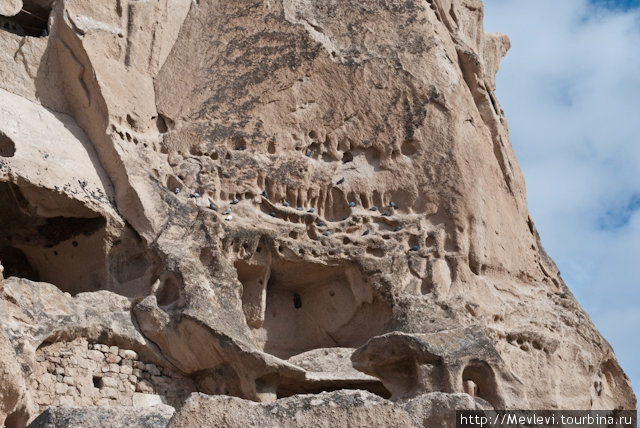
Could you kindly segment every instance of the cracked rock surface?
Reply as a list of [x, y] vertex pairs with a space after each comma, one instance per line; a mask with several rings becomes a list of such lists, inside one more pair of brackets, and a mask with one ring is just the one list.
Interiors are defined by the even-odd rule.
[[64, 422], [102, 426], [114, 421], [129, 426], [449, 426], [457, 409], [636, 409], [635, 395], [612, 350], [577, 303], [544, 250], [527, 209], [524, 181], [510, 144], [505, 117], [495, 96], [495, 73], [510, 44], [506, 35], [483, 32], [481, 0], [181, 0], [135, 1], [26, 0], [0, 2], [0, 333], [0, 426], [58, 426]]

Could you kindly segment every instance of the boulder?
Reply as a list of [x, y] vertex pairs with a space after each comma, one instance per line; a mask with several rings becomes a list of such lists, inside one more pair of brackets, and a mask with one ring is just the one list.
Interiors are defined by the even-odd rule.
[[30, 424], [28, 428], [55, 428], [63, 426], [69, 428], [80, 428], [89, 426], [99, 428], [165, 428], [175, 411], [172, 407], [165, 405], [156, 406], [142, 409], [138, 408], [124, 407], [60, 407], [48, 409], [39, 416]]

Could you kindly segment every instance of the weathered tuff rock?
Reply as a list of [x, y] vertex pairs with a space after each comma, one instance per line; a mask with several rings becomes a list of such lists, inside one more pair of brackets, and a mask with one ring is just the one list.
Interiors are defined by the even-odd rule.
[[498, 409], [513, 408], [518, 409], [527, 408], [529, 404], [519, 384], [520, 380], [516, 378], [501, 359], [488, 334], [482, 330], [469, 328], [462, 330], [447, 331], [420, 335], [411, 335], [399, 332], [389, 333], [372, 339], [352, 354], [353, 367], [381, 379], [386, 389], [390, 391], [393, 399], [403, 399], [434, 391], [454, 392], [463, 391], [472, 396], [480, 397]]
[[0, 330], [0, 419], [6, 426], [24, 426], [28, 419], [28, 404], [27, 391], [24, 379], [21, 375], [20, 365], [17, 362], [14, 350], [4, 330]]
[[65, 427], [70, 428], [99, 427], [126, 428], [165, 428], [175, 409], [165, 405], [159, 405], [143, 409], [135, 409], [123, 407], [100, 407], [94, 408], [90, 407], [64, 408], [66, 407], [51, 408], [44, 412], [30, 424], [30, 428], [48, 428]]
[[[444, 423], [455, 408], [636, 408], [633, 392], [612, 351], [574, 299], [542, 247], [526, 207], [524, 182], [510, 146], [504, 115], [494, 95], [496, 71], [510, 44], [504, 35], [483, 33], [480, 0], [405, 0], [349, 2], [334, 0], [187, 0], [133, 1], [26, 0], [0, 3], [0, 254], [6, 279], [0, 285], [1, 418], [7, 425], [22, 426], [50, 406], [152, 405], [160, 401], [180, 407], [189, 391], [239, 398], [192, 396], [171, 423], [197, 418], [199, 401], [233, 425], [252, 417], [262, 421], [268, 406], [298, 408], [322, 391], [357, 389], [365, 401], [384, 403], [378, 426], [394, 418], [394, 425]], [[328, 421], [358, 421], [361, 416], [338, 407]], [[251, 404], [252, 413], [225, 412], [223, 406], [247, 407], [245, 399], [276, 404]], [[277, 423], [286, 423], [286, 413], [276, 414]]]
[[305, 426], [324, 427], [355, 426], [361, 427], [374, 426], [383, 426], [403, 428], [412, 428], [421, 426], [401, 407], [370, 393], [361, 391], [342, 390], [333, 392], [325, 392], [315, 395], [301, 395], [282, 399], [270, 404], [248, 402], [237, 398], [193, 394], [167, 426], [171, 428], [204, 427], [225, 427], [234, 428], [275, 426], [285, 428], [291, 428]]
[[467, 394], [452, 394], [436, 392], [421, 395], [413, 399], [397, 404], [365, 391], [342, 390], [331, 392], [325, 392], [315, 395], [301, 395], [279, 400], [270, 404], [258, 404], [230, 397], [209, 396], [201, 394], [193, 394], [169, 424], [169, 428], [179, 428], [196, 426], [205, 427], [255, 427], [276, 426], [284, 428], [305, 426], [324, 427], [349, 426], [420, 427], [455, 427], [455, 410], [489, 410], [492, 406], [478, 398], [474, 398]]

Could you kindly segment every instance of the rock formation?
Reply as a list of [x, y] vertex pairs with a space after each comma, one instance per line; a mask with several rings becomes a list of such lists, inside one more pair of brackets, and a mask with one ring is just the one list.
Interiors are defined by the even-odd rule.
[[156, 1], [2, 0], [0, 7], [0, 253], [5, 279], [0, 285], [0, 424], [44, 426], [119, 423], [125, 426], [165, 426], [175, 408], [169, 427], [282, 425], [429, 426], [450, 424], [455, 409], [635, 409], [635, 396], [612, 351], [574, 299], [542, 247], [526, 206], [524, 182], [509, 142], [505, 117], [494, 95], [496, 71], [510, 44], [505, 35], [483, 33], [481, 0], [162, 0]]

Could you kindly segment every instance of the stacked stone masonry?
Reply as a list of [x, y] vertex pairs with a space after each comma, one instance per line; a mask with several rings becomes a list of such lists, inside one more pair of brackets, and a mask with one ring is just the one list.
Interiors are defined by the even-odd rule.
[[78, 339], [72, 342], [61, 342], [43, 345], [36, 353], [36, 367], [32, 377], [31, 387], [36, 402], [41, 412], [52, 406], [124, 406], [142, 407], [163, 403], [175, 406], [183, 402], [191, 392], [196, 391], [192, 380], [169, 368], [159, 366], [141, 361], [134, 351], [98, 343], [92, 344], [85, 339]]

